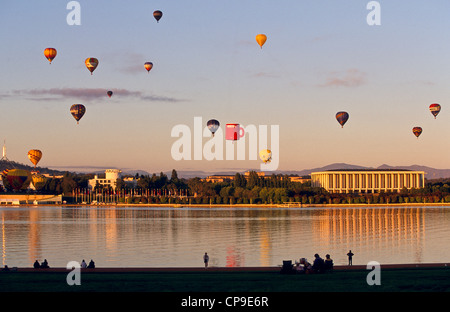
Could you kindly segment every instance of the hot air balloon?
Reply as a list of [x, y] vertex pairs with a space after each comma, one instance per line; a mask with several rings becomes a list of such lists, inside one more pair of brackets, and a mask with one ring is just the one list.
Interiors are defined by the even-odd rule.
[[336, 118], [337, 120], [340, 124], [343, 129], [344, 124], [348, 121], [349, 115], [347, 112], [339, 112], [336, 114]]
[[421, 135], [422, 131], [422, 128], [420, 127], [414, 127], [412, 130], [414, 134], [417, 138]]
[[153, 15], [157, 22], [159, 23], [159, 21], [161, 18], [163, 14], [160, 10], [157, 10], [153, 12]]
[[6, 188], [11, 189], [17, 191], [28, 185], [31, 180], [31, 175], [29, 171], [20, 169], [7, 169], [2, 172], [3, 179], [5, 183], [4, 184]]
[[85, 64], [87, 68], [91, 73], [92, 76], [93, 72], [97, 67], [99, 62], [98, 63], [98, 59], [94, 58], [88, 58], [85, 60]]
[[71, 106], [70, 111], [73, 116], [77, 121], [77, 125], [78, 124], [80, 119], [82, 118], [85, 113], [86, 110], [84, 105], [80, 104], [75, 104]]
[[44, 55], [49, 61], [51, 65], [52, 60], [56, 57], [57, 53], [56, 49], [52, 48], [46, 48], [44, 51]]
[[153, 63], [151, 62], [146, 62], [144, 65], [145, 69], [149, 72], [152, 68], [153, 67]]
[[436, 117], [439, 113], [441, 109], [441, 108], [440, 104], [434, 103], [435, 104], [431, 104], [429, 107], [430, 112], [431, 112], [435, 119], [436, 119]]
[[108, 98], [109, 96], [110, 98], [113, 94], [113, 92], [111, 91], [107, 91]]
[[260, 159], [265, 163], [269, 163], [270, 162], [272, 158], [272, 154], [271, 150], [267, 149], [264, 149], [259, 152]]
[[34, 164], [35, 168], [36, 168], [37, 163], [39, 162], [42, 156], [42, 152], [41, 151], [36, 149], [33, 149], [28, 152], [28, 157], [33, 164]]
[[208, 121], [207, 124], [208, 129], [212, 132], [212, 136], [214, 136], [215, 132], [216, 132], [220, 125], [219, 121], [215, 120], [216, 119], [212, 119]]
[[37, 190], [42, 188], [45, 184], [47, 182], [47, 178], [41, 174], [37, 173], [35, 173], [31, 175], [33, 185]]
[[267, 39], [267, 36], [263, 34], [259, 34], [256, 36], [256, 40], [259, 45], [260, 45], [260, 46], [262, 50], [262, 47], [265, 43]]

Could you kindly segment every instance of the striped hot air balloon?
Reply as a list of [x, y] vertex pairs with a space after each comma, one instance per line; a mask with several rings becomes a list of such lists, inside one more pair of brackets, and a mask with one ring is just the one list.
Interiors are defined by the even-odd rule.
[[441, 109], [441, 105], [436, 103], [432, 104], [429, 107], [430, 112], [431, 112], [435, 119], [436, 119], [436, 118], [439, 113]]
[[32, 163], [33, 163], [35, 167], [42, 157], [42, 153], [41, 151], [36, 149], [33, 149], [28, 152], [28, 157]]
[[8, 189], [11, 189], [17, 191], [27, 187], [31, 181], [31, 175], [29, 171], [21, 169], [7, 169], [2, 172], [2, 177], [4, 182], [4, 186]]
[[157, 10], [153, 12], [153, 16], [159, 24], [159, 21], [161, 18], [163, 14], [160, 10]]
[[339, 123], [341, 125], [342, 129], [344, 125], [347, 121], [349, 117], [349, 114], [346, 112], [339, 112], [336, 114], [336, 118]]

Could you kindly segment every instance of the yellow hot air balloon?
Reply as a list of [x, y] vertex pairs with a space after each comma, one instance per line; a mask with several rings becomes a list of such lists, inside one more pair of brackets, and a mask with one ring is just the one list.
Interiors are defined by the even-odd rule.
[[51, 65], [52, 60], [56, 57], [57, 53], [56, 49], [52, 48], [46, 48], [44, 51], [44, 55], [49, 61]]
[[85, 60], [85, 64], [87, 68], [91, 73], [92, 76], [94, 70], [95, 70], [98, 65], [98, 59], [94, 58], [88, 58]]
[[45, 184], [47, 182], [47, 178], [41, 174], [37, 173], [33, 173], [35, 174], [32, 174], [32, 181], [33, 185], [37, 190], [42, 188]]
[[272, 158], [272, 154], [271, 150], [266, 149], [262, 149], [259, 154], [260, 158], [264, 163], [268, 163], [270, 162]]
[[259, 45], [260, 45], [260, 46], [262, 50], [262, 47], [265, 43], [267, 39], [267, 36], [263, 34], [259, 34], [256, 36], [256, 40]]
[[36, 149], [33, 149], [28, 152], [28, 157], [32, 163], [33, 163], [35, 167], [42, 157], [42, 153], [41, 151]]

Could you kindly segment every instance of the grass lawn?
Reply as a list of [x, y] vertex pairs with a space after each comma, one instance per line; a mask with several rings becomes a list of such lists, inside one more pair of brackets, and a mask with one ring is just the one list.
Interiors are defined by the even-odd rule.
[[385, 269], [381, 271], [381, 285], [369, 286], [366, 281], [369, 270], [337, 270], [331, 273], [311, 275], [286, 275], [275, 272], [155, 272], [138, 272], [102, 273], [90, 272], [81, 274], [81, 285], [69, 286], [66, 282], [67, 273], [57, 272], [0, 272], [0, 292], [7, 292], [259, 292], [401, 292], [450, 292], [450, 269], [442, 268], [409, 268], [407, 269]]

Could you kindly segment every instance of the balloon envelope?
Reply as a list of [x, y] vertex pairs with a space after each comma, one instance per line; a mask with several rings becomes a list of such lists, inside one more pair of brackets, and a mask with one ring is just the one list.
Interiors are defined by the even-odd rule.
[[259, 34], [256, 36], [256, 40], [257, 42], [260, 46], [262, 49], [262, 47], [265, 43], [267, 39], [267, 36], [263, 34]]
[[4, 179], [6, 179], [9, 188], [17, 191], [21, 189], [25, 186], [28, 186], [28, 184], [31, 180], [31, 175], [29, 171], [20, 169], [12, 169], [10, 170], [6, 169], [2, 174]]
[[336, 118], [339, 123], [341, 126], [342, 128], [344, 125], [347, 121], [349, 117], [349, 114], [346, 112], [339, 112], [336, 114]]
[[208, 121], [207, 124], [208, 129], [211, 131], [213, 136], [214, 136], [215, 131], [216, 132], [220, 125], [219, 121], [215, 120], [216, 119], [212, 119]]
[[32, 177], [32, 182], [35, 188], [38, 189], [42, 188], [45, 184], [47, 182], [47, 178], [41, 174], [35, 173], [36, 174], [32, 174], [31, 179]]
[[87, 68], [91, 73], [92, 76], [93, 72], [97, 67], [99, 62], [98, 63], [98, 59], [94, 58], [88, 58], [85, 60], [85, 64]]
[[113, 94], [113, 92], [111, 91], [107, 91], [107, 94], [110, 98]]
[[46, 48], [44, 51], [44, 55], [49, 61], [51, 65], [52, 60], [56, 57], [57, 53], [56, 49], [52, 48]]
[[270, 162], [272, 158], [272, 154], [271, 150], [265, 149], [264, 149], [259, 152], [260, 159], [265, 163], [266, 163]]
[[33, 163], [35, 167], [42, 157], [42, 153], [41, 151], [36, 149], [33, 149], [28, 152], [28, 157], [32, 163]]
[[151, 62], [146, 62], [144, 65], [145, 69], [149, 72], [152, 68], [153, 67], [153, 63]]
[[86, 110], [84, 105], [80, 104], [75, 104], [71, 106], [70, 111], [74, 118], [76, 119], [78, 125], [80, 119], [82, 118], [85, 113]]
[[412, 130], [415, 136], [418, 137], [420, 136], [422, 132], [422, 128], [420, 127], [414, 127], [413, 130]]
[[159, 22], [159, 21], [161, 18], [163, 14], [160, 10], [157, 10], [153, 12], [153, 15], [157, 22]]
[[434, 103], [435, 104], [431, 104], [429, 107], [430, 112], [431, 112], [435, 119], [436, 119], [436, 117], [439, 113], [441, 109], [441, 108], [440, 104]]

